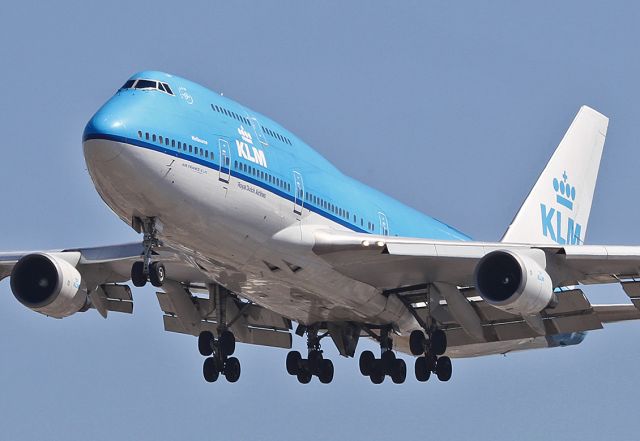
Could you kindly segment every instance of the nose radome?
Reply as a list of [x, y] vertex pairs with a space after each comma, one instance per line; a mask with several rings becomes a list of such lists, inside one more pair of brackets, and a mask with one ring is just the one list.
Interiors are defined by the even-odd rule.
[[102, 162], [111, 160], [117, 157], [120, 153], [122, 149], [122, 144], [117, 141], [117, 137], [121, 135], [122, 129], [124, 129], [124, 122], [107, 109], [103, 108], [96, 113], [89, 121], [86, 126], [83, 135], [83, 146], [85, 157], [89, 162]]

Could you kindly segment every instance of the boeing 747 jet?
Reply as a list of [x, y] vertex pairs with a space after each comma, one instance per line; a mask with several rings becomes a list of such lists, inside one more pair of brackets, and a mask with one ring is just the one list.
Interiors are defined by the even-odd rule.
[[[35, 312], [60, 319], [93, 309], [105, 319], [109, 313], [133, 313], [132, 286], [156, 286], [165, 330], [196, 336], [206, 382], [215, 382], [222, 374], [230, 383], [240, 379], [241, 363], [234, 355], [236, 342], [291, 349], [293, 335], [306, 338], [308, 352], [289, 351], [282, 366], [301, 383], [333, 381], [334, 366], [321, 347], [333, 343], [342, 357], [359, 357], [359, 371], [377, 385], [389, 377], [395, 384], [406, 381], [407, 363], [396, 352], [413, 354], [415, 379], [424, 383], [433, 374], [442, 382], [452, 378], [451, 359], [579, 344], [587, 333], [607, 323], [640, 319], [640, 246], [585, 245], [584, 241], [609, 119], [589, 107], [582, 107], [500, 241], [479, 243], [453, 227], [417, 211], [343, 174], [319, 153], [275, 121], [193, 82], [161, 72], [147, 71], [133, 75], [89, 120], [82, 137], [84, 157], [97, 193], [121, 220], [142, 235], [140, 242], [122, 245], [0, 254], [0, 279], [10, 276], [10, 287], [17, 300]], [[628, 304], [591, 304], [579, 285], [618, 283], [631, 300]], [[381, 352], [357, 351], [361, 337], [378, 341]]]

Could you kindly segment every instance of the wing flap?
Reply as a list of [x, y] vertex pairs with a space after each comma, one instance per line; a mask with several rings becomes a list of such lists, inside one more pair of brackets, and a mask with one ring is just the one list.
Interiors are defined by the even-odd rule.
[[[234, 298], [227, 298], [226, 309], [229, 326], [238, 341], [243, 343], [284, 348], [290, 348], [292, 343], [290, 331], [291, 327], [291, 321], [269, 310], [258, 305], [242, 302]], [[177, 285], [168, 288], [173, 292], [157, 292], [156, 295], [161, 308], [164, 313], [163, 318], [165, 329], [170, 332], [175, 332], [197, 336], [202, 332], [208, 330], [217, 336], [218, 330], [218, 324], [216, 314], [217, 310], [208, 298], [196, 297], [189, 298], [188, 292], [184, 288]], [[183, 320], [186, 313], [187, 319]]]
[[[264, 346], [288, 349], [292, 347], [292, 338], [290, 333], [257, 328], [249, 328], [237, 329], [232, 327], [236, 341], [243, 343]], [[178, 317], [166, 315], [163, 317], [164, 327], [166, 331], [180, 333], [190, 335], [197, 335], [201, 332], [207, 330], [216, 335], [217, 331], [217, 324], [210, 322], [203, 322], [197, 334], [189, 330], [185, 329]]]

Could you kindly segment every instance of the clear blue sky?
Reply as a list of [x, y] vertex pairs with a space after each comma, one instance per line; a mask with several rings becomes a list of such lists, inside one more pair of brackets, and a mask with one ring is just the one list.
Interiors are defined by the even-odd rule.
[[[314, 146], [345, 172], [482, 240], [498, 240], [581, 105], [589, 104], [612, 118], [587, 236], [588, 243], [640, 244], [640, 210], [638, 205], [640, 37], [638, 5], [631, 2], [567, 1], [378, 2], [290, 1], [90, 2], [12, 2], [4, 5], [0, 20], [0, 98], [1, 182], [0, 249], [13, 250], [108, 244], [137, 240], [137, 235], [110, 212], [94, 190], [81, 153], [81, 130], [94, 111], [135, 71], [158, 68], [197, 81], [274, 118]], [[112, 315], [106, 322], [94, 310], [57, 322], [24, 309], [12, 296], [7, 279], [0, 286], [0, 438], [29, 440], [196, 439], [366, 439], [453, 439], [536, 440], [543, 436], [558, 439], [635, 439], [639, 430], [637, 392], [640, 388], [640, 323], [617, 324], [591, 334], [577, 347], [456, 361], [453, 381], [373, 385], [359, 374], [356, 360], [339, 360], [333, 347], [337, 375], [332, 385], [301, 385], [283, 369], [286, 351], [241, 345], [237, 350], [244, 370], [239, 384], [206, 384], [201, 377], [201, 362], [194, 338], [165, 333], [153, 289], [136, 289], [134, 316]], [[593, 301], [625, 301], [616, 286], [588, 291]]]

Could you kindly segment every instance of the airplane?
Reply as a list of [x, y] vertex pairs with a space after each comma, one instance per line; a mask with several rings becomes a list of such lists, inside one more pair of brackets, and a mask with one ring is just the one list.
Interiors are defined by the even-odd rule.
[[[301, 139], [271, 119], [187, 79], [154, 70], [134, 74], [88, 121], [82, 137], [84, 159], [99, 196], [121, 220], [143, 236], [140, 242], [119, 245], [26, 252], [0, 252], [0, 280], [10, 276], [10, 287], [17, 300], [33, 311], [58, 319], [93, 309], [106, 319], [109, 312], [133, 313], [132, 287], [156, 286], [165, 330], [196, 336], [206, 382], [215, 382], [222, 375], [232, 384], [240, 379], [241, 365], [235, 354], [236, 342], [291, 349], [293, 336], [306, 337], [307, 354], [289, 350], [284, 364], [288, 373], [304, 385], [314, 378], [329, 384], [335, 375], [332, 360], [323, 354], [322, 343], [331, 340], [341, 356], [355, 357], [360, 338], [372, 339], [380, 345], [379, 357], [368, 349], [359, 354], [359, 371], [377, 385], [389, 377], [394, 384], [406, 381], [408, 364], [395, 353], [413, 354], [415, 379], [425, 383], [433, 374], [441, 381], [451, 380], [453, 359], [580, 344], [587, 333], [609, 323], [640, 319], [640, 246], [584, 245], [585, 237], [609, 118], [583, 105], [500, 241], [480, 243], [453, 227], [417, 211], [345, 175]], [[626, 304], [591, 304], [578, 285], [619, 283], [631, 301]]]

